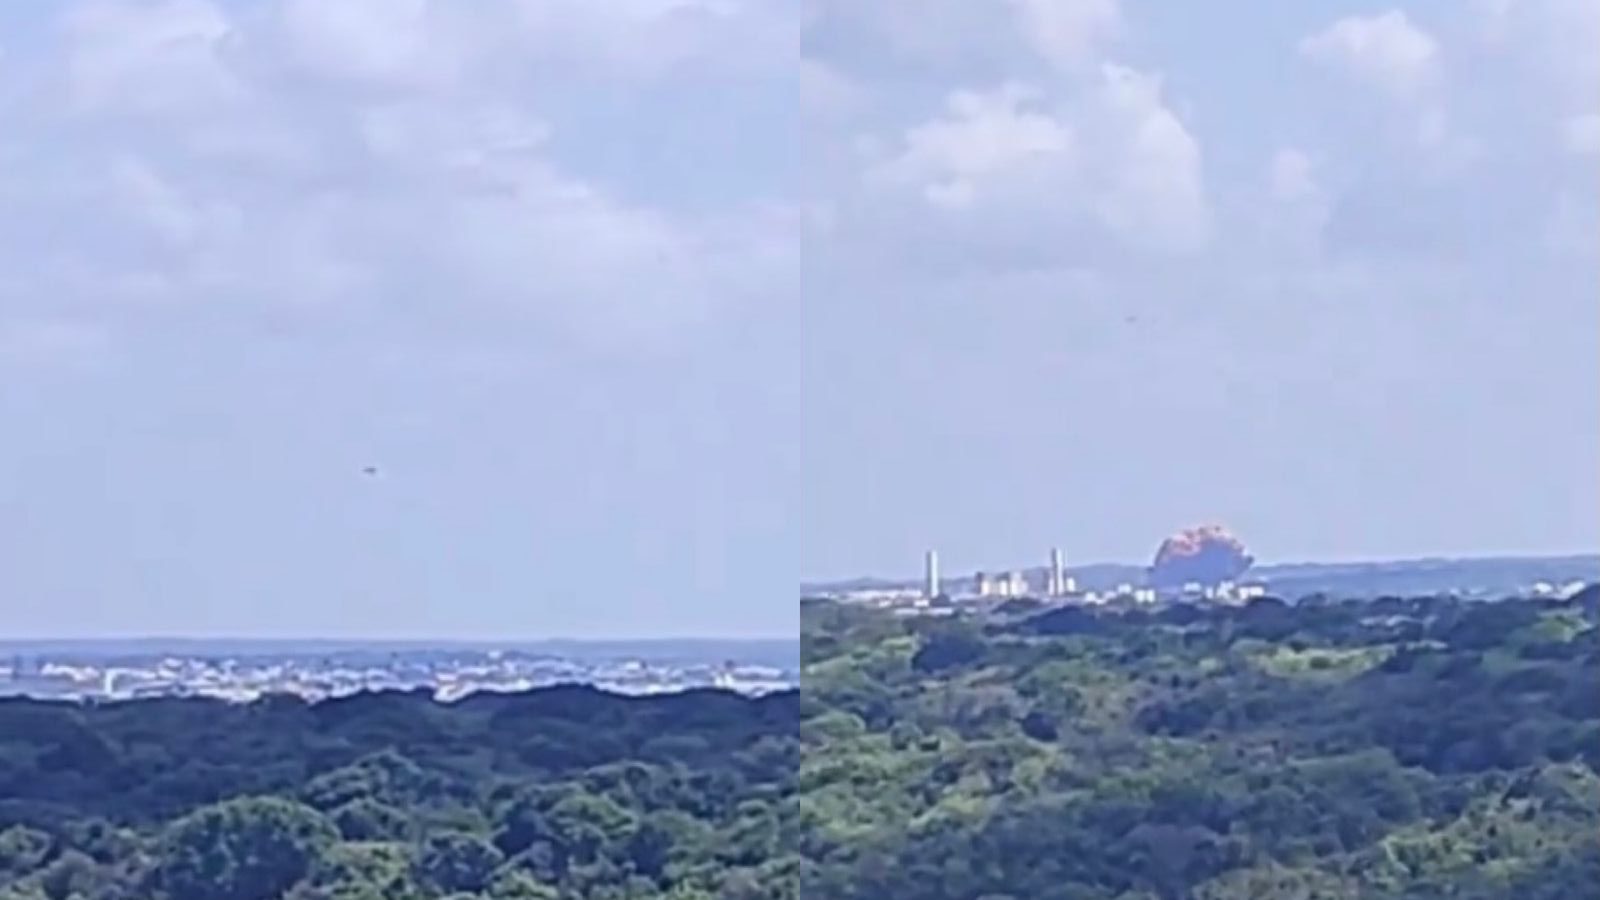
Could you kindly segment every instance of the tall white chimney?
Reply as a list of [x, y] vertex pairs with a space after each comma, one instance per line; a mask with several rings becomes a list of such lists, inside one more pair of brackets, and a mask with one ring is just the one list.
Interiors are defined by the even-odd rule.
[[940, 577], [937, 552], [933, 550], [928, 550], [925, 557], [925, 580], [924, 591], [926, 598], [931, 600], [940, 596]]
[[1052, 596], [1062, 596], [1066, 594], [1066, 584], [1063, 553], [1058, 547], [1051, 550], [1049, 586], [1048, 592]]

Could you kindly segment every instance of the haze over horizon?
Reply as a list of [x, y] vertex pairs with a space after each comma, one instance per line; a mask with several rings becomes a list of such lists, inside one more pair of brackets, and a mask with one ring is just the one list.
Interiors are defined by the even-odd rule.
[[222, 633], [456, 637], [694, 633], [735, 637], [794, 633], [797, 539], [791, 521], [797, 430], [797, 234], [793, 161], [794, 93], [797, 14], [784, 4], [749, 2], [677, 10], [655, 2], [358, 0], [69, 0], [0, 5], [0, 422], [0, 585], [10, 634]]
[[[1385, 558], [1257, 559], [1249, 571], [1303, 567], [1377, 566], [1432, 563], [1468, 563], [1533, 561], [1578, 561], [1600, 565], [1600, 552], [1575, 551], [1526, 555], [1518, 554], [1488, 554], [1472, 556], [1450, 556], [1391, 557]], [[940, 552], [941, 571], [948, 576], [961, 577], [977, 572], [997, 573], [1016, 569], [1035, 570], [1047, 568], [1049, 562], [1039, 553], [1025, 559], [1019, 556], [1009, 563], [999, 559], [989, 560], [987, 564], [957, 561], [952, 563], [947, 555]], [[903, 564], [897, 572], [866, 572], [839, 577], [802, 578], [801, 585], [823, 585], [864, 581], [920, 582], [923, 576], [920, 570]], [[1073, 560], [1069, 558], [1065, 567], [1068, 572], [1099, 568], [1144, 568], [1150, 565], [1150, 559], [1105, 559]], [[920, 567], [922, 559], [913, 560]]]
[[588, 647], [702, 644], [760, 646], [795, 643], [799, 638], [791, 634], [780, 634], [725, 637], [692, 634], [612, 635], [597, 637], [522, 637], [514, 635], [491, 635], [442, 637], [432, 634], [377, 633], [370, 635], [355, 633], [333, 636], [292, 632], [251, 634], [221, 632], [207, 633], [164, 633], [160, 632], [90, 633], [64, 636], [50, 633], [20, 634], [12, 632], [0, 637], [0, 648], [22, 645], [58, 644], [179, 644], [214, 643], [409, 646], [434, 648], [461, 647], [504, 648], [549, 647], [568, 645]]
[[796, 582], [916, 568], [925, 547], [942, 547], [951, 568], [1030, 558], [1058, 545], [1073, 559], [1145, 558], [1174, 527], [1224, 521], [1263, 559], [1528, 553], [1600, 546], [1600, 304], [1600, 56], [1600, 5], [1580, 0], [1167, 4], [1138, 0], [684, 0], [347, 0], [69, 0], [0, 6], [0, 561], [12, 634], [617, 635], [775, 636], [796, 629]]
[[1222, 521], [1264, 559], [1522, 555], [1600, 547], [1600, 361], [1593, 344], [1600, 327], [1600, 58], [1600, 4], [1566, 0], [1361, 4], [1340, 0], [1290, 4], [912, 0], [817, 0], [802, 43], [811, 211], [805, 237], [801, 568], [808, 581], [914, 568], [933, 546], [951, 571], [1032, 558], [1057, 545], [1072, 559], [1146, 559], [1170, 530]]

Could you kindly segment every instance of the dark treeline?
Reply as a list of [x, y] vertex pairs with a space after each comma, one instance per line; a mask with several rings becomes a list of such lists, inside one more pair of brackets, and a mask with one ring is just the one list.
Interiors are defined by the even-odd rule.
[[1593, 589], [1569, 601], [1474, 603], [1443, 597], [1337, 602], [1315, 597], [1294, 605], [1266, 597], [1239, 608], [1176, 606], [1143, 610], [1053, 610], [1028, 616], [1025, 604], [1014, 604], [1007, 620], [910, 619], [823, 603], [807, 604], [804, 625], [801, 802], [803, 894], [833, 900], [1126, 900], [1508, 898], [1543, 900], [1595, 895], [1600, 873], [1600, 649]]
[[1600, 878], [1600, 660], [1594, 591], [1569, 601], [1474, 603], [1431, 597], [1354, 602], [1257, 600], [1243, 607], [1033, 611], [1013, 603], [1005, 620], [908, 619], [823, 603], [804, 609], [804, 690], [755, 699], [713, 690], [637, 699], [571, 686], [439, 705], [423, 694], [377, 693], [314, 704], [280, 696], [241, 706], [199, 699], [90, 705], [0, 700], [0, 900], [639, 900], [791, 900], [1064, 900], [1556, 898], [1591, 895]]
[[0, 700], [0, 897], [4, 900], [516, 900], [628, 900], [639, 898], [779, 900], [796, 896], [794, 778], [798, 762], [798, 695], [791, 692], [754, 699], [716, 690], [632, 699], [577, 686], [510, 695], [480, 694], [446, 706], [421, 693], [375, 693], [312, 704], [284, 696], [238, 706], [210, 700], [154, 700], [96, 705]]

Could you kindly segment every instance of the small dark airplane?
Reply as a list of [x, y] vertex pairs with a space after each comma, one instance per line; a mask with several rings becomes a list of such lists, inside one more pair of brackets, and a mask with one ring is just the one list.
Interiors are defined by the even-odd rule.
[[367, 476], [375, 476], [378, 472], [377, 466], [368, 465], [363, 468], [363, 474]]

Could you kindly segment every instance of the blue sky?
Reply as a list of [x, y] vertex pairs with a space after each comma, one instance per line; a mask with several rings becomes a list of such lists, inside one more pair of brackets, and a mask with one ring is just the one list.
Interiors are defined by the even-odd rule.
[[420, 0], [80, 0], [0, 6], [0, 418], [0, 583], [10, 635], [194, 634], [470, 637], [782, 636], [795, 630], [798, 361], [797, 13], [780, 5], [567, 0], [428, 3]]
[[1600, 13], [1584, 0], [1466, 0], [1398, 5], [1120, 2], [1114, 0], [69, 0], [0, 5], [0, 585], [15, 636], [159, 633], [400, 637], [778, 635], [794, 632], [797, 579], [913, 571], [924, 546], [941, 547], [950, 568], [1017, 564], [1059, 544], [1075, 559], [1141, 559], [1174, 527], [1215, 518], [1233, 525], [1263, 559], [1586, 550], [1597, 536], [1596, 224], [1600, 222]]
[[950, 570], [1041, 562], [1054, 544], [1077, 560], [1144, 560], [1173, 528], [1214, 520], [1229, 524], [1265, 560], [1592, 550], [1600, 539], [1600, 373], [1596, 366], [1600, 117], [1600, 5], [1572, 0], [1407, 3], [1167, 3], [1106, 0], [817, 0], [808, 13], [801, 68], [809, 147], [802, 328], [802, 567], [810, 578], [916, 572], [923, 547], [939, 547]]

